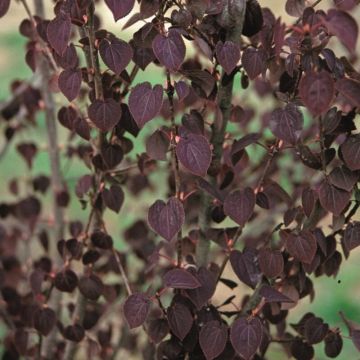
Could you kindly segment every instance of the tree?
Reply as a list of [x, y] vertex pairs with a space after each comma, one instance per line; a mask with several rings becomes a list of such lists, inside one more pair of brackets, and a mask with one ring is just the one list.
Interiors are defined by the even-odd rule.
[[[26, 195], [18, 191], [19, 178], [8, 186], [18, 200], [0, 203], [1, 292], [5, 308], [0, 312], [8, 329], [4, 341], [4, 358], [72, 359], [81, 357], [115, 359], [121, 351], [129, 351], [138, 359], [266, 359], [273, 343], [280, 343], [288, 356], [303, 360], [314, 358], [314, 345], [323, 342], [327, 358], [340, 355], [345, 334], [315, 314], [306, 312], [298, 323], [286, 328], [288, 313], [302, 297], [315, 297], [317, 276], [336, 276], [343, 262], [360, 243], [360, 222], [354, 219], [359, 207], [360, 136], [355, 121], [360, 108], [360, 73], [356, 70], [358, 25], [351, 13], [359, 3], [355, 0], [333, 1], [334, 8], [324, 11], [319, 0], [306, 7], [305, 1], [286, 0], [286, 10], [296, 21], [288, 26], [268, 8], [261, 8], [256, 0], [153, 0], [104, 0], [116, 21], [128, 17], [124, 28], [131, 32], [131, 41], [125, 41], [119, 28], [113, 33], [102, 23], [97, 10], [103, 1], [83, 0], [61, 0], [54, 2], [54, 14], [45, 14], [43, 0], [34, 0], [34, 13], [26, 0], [20, 0], [28, 16], [20, 25], [20, 33], [28, 38], [25, 59], [34, 74], [32, 79], [12, 83], [12, 97], [0, 107], [7, 146], [38, 121], [38, 114], [45, 113], [51, 176], [35, 176]], [[118, 237], [109, 230], [108, 212], [115, 212], [120, 222], [128, 215], [121, 211], [126, 198], [141, 204], [151, 196], [150, 204], [123, 233], [128, 251], [117, 251]], [[62, 171], [61, 159], [87, 164], [88, 173], [77, 179], [74, 192]], [[17, 150], [30, 169], [40, 144], [19, 140]], [[214, 295], [220, 284], [232, 290], [240, 285], [249, 290], [240, 301], [234, 294], [217, 304]], [[242, 104], [244, 94], [268, 98], [271, 108], [265, 113]], [[88, 217], [86, 223], [67, 217], [70, 199], [77, 197]], [[355, 347], [360, 350], [360, 326], [341, 313]], [[23, 265], [18, 257], [24, 246], [38, 246], [42, 248]], [[53, 208], [50, 223], [43, 223], [45, 194], [51, 193]], [[162, 71], [163, 81], [153, 85], [146, 73], [154, 64]], [[64, 147], [59, 146], [58, 127], [66, 127], [69, 137]], [[0, 16], [6, 15], [11, 0], [0, 0]], [[225, 268], [231, 267], [238, 281], [226, 278]], [[140, 142], [145, 151], [134, 154], [134, 142]], [[159, 124], [153, 132], [148, 129], [156, 117]], [[140, 72], [144, 72], [146, 81], [137, 81]], [[331, 49], [331, 38], [337, 39], [338, 45]], [[338, 57], [339, 45], [347, 55]], [[64, 96], [56, 95], [56, 87]]]

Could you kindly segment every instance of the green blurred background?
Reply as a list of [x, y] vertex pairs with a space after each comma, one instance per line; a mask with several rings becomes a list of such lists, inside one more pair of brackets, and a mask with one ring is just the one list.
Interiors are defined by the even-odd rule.
[[[350, 257], [342, 267], [336, 279], [323, 277], [314, 280], [316, 293], [315, 299], [311, 304], [308, 298], [301, 300], [300, 305], [291, 311], [291, 320], [296, 323], [305, 312], [311, 311], [324, 318], [332, 327], [343, 326], [338, 315], [341, 309], [349, 318], [360, 323], [360, 247], [352, 252]], [[20, 135], [11, 145], [6, 154], [0, 161], [0, 202], [13, 199], [8, 190], [8, 181], [14, 178], [21, 178], [24, 192], [26, 192], [28, 180], [35, 175], [50, 173], [43, 116], [39, 115], [36, 127], [31, 127]], [[19, 3], [13, 1], [9, 12], [5, 18], [0, 19], [0, 102], [6, 100], [10, 94], [9, 85], [15, 79], [29, 79], [32, 74], [24, 59], [24, 48], [27, 40], [18, 33], [19, 22], [25, 17], [25, 12]], [[106, 222], [110, 231], [114, 236], [118, 249], [126, 250], [126, 245], [120, 235], [122, 229], [135, 221], [146, 208], [146, 204], [152, 202], [154, 198], [149, 192], [141, 194], [141, 202], [128, 197], [119, 215], [106, 212]], [[27, 167], [16, 151], [16, 145], [19, 141], [36, 141], [40, 149], [30, 172]], [[77, 160], [70, 163], [63, 159], [62, 165], [69, 188], [72, 195], [78, 177], [88, 172], [85, 166]], [[114, 24], [111, 14], [105, 6], [101, 6], [98, 11], [101, 15], [105, 24], [111, 24], [109, 29], [122, 39], [127, 39], [131, 36], [129, 32], [121, 30], [122, 23]], [[145, 73], [140, 72], [136, 79], [138, 82], [146, 80], [154, 84], [158, 83], [163, 84], [165, 79], [160, 69], [155, 66], [149, 66]], [[161, 119], [148, 123], [146, 127], [134, 141], [135, 147], [132, 154], [137, 154], [144, 150], [143, 139], [161, 123]], [[286, 15], [283, 8], [285, 1], [281, 0], [262, 0], [260, 5], [270, 7], [276, 16], [280, 16], [288, 23], [294, 22]], [[73, 195], [71, 205], [67, 211], [67, 218], [85, 220], [88, 215], [88, 211], [83, 211], [77, 198]], [[360, 359], [350, 340], [344, 338], [344, 350], [339, 359]], [[238, 80], [236, 92], [242, 103], [250, 103], [260, 106], [260, 101], [255, 94], [241, 94]], [[270, 359], [283, 359], [283, 354], [280, 347], [274, 346]], [[60, 144], [66, 142], [68, 132], [60, 126]], [[321, 345], [317, 346], [316, 359], [326, 359]], [[159, 180], [159, 174], [155, 174], [150, 180], [157, 188]], [[59, 106], [66, 101], [62, 95], [58, 93], [56, 100]], [[261, 100], [261, 113], [266, 111], [267, 103]], [[4, 144], [4, 137], [0, 135], [0, 150]], [[360, 13], [358, 9], [352, 16], [360, 19]], [[332, 1], [323, 1], [326, 8]], [[47, 15], [51, 18], [51, 10], [49, 6]], [[3, 126], [0, 122], [0, 130], [2, 134]], [[49, 206], [50, 198], [44, 203]], [[334, 41], [333, 46], [339, 48]], [[283, 186], [287, 187], [286, 180]]]

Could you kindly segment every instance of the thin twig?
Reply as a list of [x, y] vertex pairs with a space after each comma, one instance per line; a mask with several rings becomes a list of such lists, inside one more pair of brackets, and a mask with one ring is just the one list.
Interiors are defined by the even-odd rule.
[[130, 295], [132, 294], [132, 291], [130, 285], [129, 280], [127, 276], [124, 268], [121, 261], [120, 257], [118, 253], [114, 248], [113, 250], [113, 254], [115, 258], [117, 264], [122, 278], [126, 289], [129, 296]]

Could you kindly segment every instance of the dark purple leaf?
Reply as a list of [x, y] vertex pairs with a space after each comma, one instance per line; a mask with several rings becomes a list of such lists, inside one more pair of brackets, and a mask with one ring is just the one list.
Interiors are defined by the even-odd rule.
[[319, 343], [324, 340], [324, 339], [328, 332], [329, 328], [328, 324], [324, 323], [322, 319], [317, 317], [312, 317], [305, 322], [304, 333], [306, 339], [309, 344], [315, 344]]
[[261, 278], [261, 274], [259, 269], [257, 265], [256, 257], [257, 255], [254, 250], [250, 249], [246, 249], [242, 252], [235, 250], [231, 251], [230, 256], [230, 262], [233, 270], [240, 280], [251, 288], [255, 288]]
[[153, 119], [159, 112], [162, 106], [163, 100], [163, 89], [161, 85], [157, 85], [152, 88], [150, 82], [145, 82], [135, 86], [132, 90], [130, 94], [129, 101], [129, 108], [132, 115], [135, 121], [139, 128], [143, 127], [145, 123]]
[[176, 81], [174, 87], [180, 102], [184, 100], [189, 94], [190, 93], [190, 89], [186, 82], [184, 81]]
[[59, 56], [62, 56], [67, 48], [68, 43], [70, 39], [71, 29], [71, 19], [69, 15], [61, 11], [54, 19], [50, 21], [47, 27], [47, 38], [51, 46]]
[[280, 139], [294, 145], [297, 143], [300, 137], [303, 126], [303, 115], [295, 105], [289, 103], [285, 108], [281, 109], [277, 109], [272, 112], [271, 117], [270, 124], [270, 128], [274, 135]]
[[340, 147], [341, 153], [344, 160], [349, 169], [354, 170], [352, 171], [359, 170], [360, 170], [360, 135], [355, 135], [353, 136], [349, 136]]
[[50, 308], [39, 308], [34, 314], [34, 326], [36, 330], [40, 332], [43, 336], [47, 336], [51, 331], [54, 327], [56, 323], [56, 315], [54, 311]]
[[28, 343], [29, 337], [29, 333], [22, 328], [18, 328], [15, 330], [14, 337], [14, 344], [16, 348], [20, 355], [26, 356]]
[[130, 13], [134, 6], [135, 0], [105, 0], [106, 5], [108, 6], [112, 13], [115, 21], [117, 21]]
[[90, 106], [88, 110], [88, 115], [90, 119], [101, 131], [105, 132], [111, 130], [119, 121], [121, 117], [121, 108], [119, 103], [112, 99], [107, 99], [103, 100], [95, 100]]
[[291, 303], [295, 302], [277, 290], [268, 285], [263, 285], [259, 291], [259, 295], [264, 298], [267, 303], [277, 302], [286, 303]]
[[17, 150], [22, 157], [23, 157], [27, 164], [30, 169], [32, 166], [33, 160], [37, 153], [37, 146], [33, 143], [19, 143], [17, 146]]
[[130, 328], [131, 329], [141, 326], [145, 322], [149, 312], [150, 308], [151, 301], [145, 294], [141, 293], [136, 293], [129, 296], [126, 300], [124, 304], [124, 314]]
[[10, 4], [10, 0], [0, 0], [0, 18], [2, 17], [8, 12]]
[[99, 48], [99, 52], [101, 57], [104, 62], [115, 74], [119, 75], [127, 66], [131, 60], [133, 56], [133, 51], [131, 46], [127, 42], [115, 38], [110, 40], [104, 38], [100, 43]]
[[[359, 176], [354, 172], [350, 171], [346, 166], [338, 166], [332, 170], [329, 176], [329, 180], [332, 185], [336, 186], [336, 187], [346, 191], [351, 192], [353, 188], [358, 180]], [[359, 148], [360, 146], [360, 140], [359, 142]]]
[[262, 340], [263, 332], [263, 327], [261, 322], [258, 317], [252, 317], [248, 318], [244, 317], [241, 317], [234, 322], [231, 327], [230, 332], [230, 339], [233, 346], [238, 355], [242, 357], [246, 360], [250, 360], [256, 352], [260, 345]]
[[305, 0], [287, 0], [286, 2], [285, 9], [287, 13], [291, 16], [296, 17], [301, 17], [306, 6]]
[[285, 240], [285, 245], [288, 252], [295, 258], [300, 261], [308, 264], [311, 263], [315, 255], [317, 248], [317, 242], [315, 237], [310, 231], [304, 230], [297, 234], [292, 233], [285, 231], [281, 231], [280, 234], [282, 239]]
[[224, 210], [225, 214], [229, 216], [233, 220], [241, 226], [245, 225], [245, 224], [249, 219], [253, 213], [256, 199], [253, 190], [250, 188], [246, 188], [242, 191], [238, 190], [233, 192], [229, 194], [226, 198], [224, 202]]
[[351, 15], [343, 11], [334, 9], [330, 9], [327, 14], [326, 19], [326, 25], [330, 33], [336, 35], [337, 37], [349, 51], [353, 52], [355, 50], [359, 31], [357, 22]]
[[258, 257], [259, 265], [261, 270], [266, 276], [270, 278], [274, 278], [278, 276], [283, 272], [284, 264], [284, 260], [281, 252], [277, 250], [273, 250], [266, 248], [260, 250]]
[[157, 200], [149, 209], [148, 216], [148, 220], [150, 225], [153, 229], [157, 233], [168, 241], [170, 241], [180, 230], [185, 220], [185, 215], [183, 205], [177, 198], [173, 197], [168, 200], [167, 204], [161, 200]]
[[79, 282], [78, 286], [81, 293], [85, 298], [95, 301], [101, 296], [103, 288], [103, 284], [100, 278], [93, 274], [92, 274], [88, 276], [84, 275], [79, 281]]
[[124, 193], [121, 187], [117, 185], [113, 185], [108, 189], [104, 189], [102, 193], [102, 197], [106, 206], [110, 209], [117, 213], [119, 213], [120, 210], [124, 201]]
[[80, 69], [78, 70], [71, 69], [67, 69], [63, 71], [62, 71], [58, 79], [58, 84], [59, 88], [61, 91], [71, 103], [78, 95], [80, 91], [82, 78], [82, 74]]
[[175, 71], [179, 69], [183, 62], [185, 57], [186, 49], [184, 42], [179, 32], [173, 29], [170, 29], [167, 35], [158, 34], [154, 39], [152, 44], [152, 48], [155, 55], [161, 64], [171, 71]]
[[168, 321], [171, 332], [177, 337], [181, 340], [183, 340], [189, 332], [192, 326], [194, 320], [192, 315], [188, 307], [181, 303], [177, 301], [171, 305], [167, 312]]
[[340, 9], [346, 11], [350, 11], [358, 5], [358, 0], [333, 0], [334, 4]]
[[63, 333], [65, 338], [66, 339], [67, 339], [74, 342], [78, 342], [82, 341], [85, 336], [85, 332], [84, 328], [80, 325], [79, 324], [75, 324], [73, 325], [69, 325], [65, 328]]
[[345, 249], [349, 252], [353, 249], [359, 246], [360, 246], [360, 222], [356, 221], [348, 224], [344, 232], [343, 241]]
[[302, 77], [299, 85], [300, 89], [300, 94], [301, 98], [305, 105], [314, 116], [318, 116], [322, 114], [328, 110], [333, 100], [334, 96], [335, 87], [334, 86], [334, 81], [332, 77], [328, 72], [324, 70], [318, 73], [312, 72], [313, 73], [308, 73]]
[[205, 176], [210, 165], [212, 155], [210, 146], [208, 140], [204, 136], [196, 134], [191, 133], [186, 135], [186, 137], [181, 137], [176, 147], [176, 153], [179, 160], [182, 165], [188, 170], [194, 174], [200, 176]]
[[67, 47], [63, 55], [59, 56], [58, 54], [54, 53], [54, 57], [56, 61], [62, 68], [67, 69], [75, 69], [77, 68], [79, 64], [79, 60], [75, 47], [73, 43], [70, 43]]
[[307, 217], [311, 217], [310, 216], [314, 208], [316, 199], [315, 192], [310, 188], [305, 188], [302, 193], [302, 204], [304, 212]]
[[349, 104], [356, 107], [360, 107], [360, 81], [359, 81], [353, 79], [344, 78], [337, 80], [335, 86], [336, 86], [336, 90], [344, 97]]
[[58, 272], [55, 277], [54, 282], [55, 287], [59, 290], [63, 292], [69, 292], [69, 293], [73, 292], [76, 288], [78, 284], [78, 278], [75, 272], [74, 272], [70, 269], [66, 269], [66, 270]]
[[222, 353], [225, 348], [227, 342], [228, 336], [228, 330], [226, 325], [215, 320], [207, 322], [201, 329], [199, 336], [199, 343], [202, 350], [207, 360], [211, 360], [217, 357]]
[[227, 74], [230, 75], [231, 73], [235, 68], [240, 59], [240, 49], [238, 45], [231, 41], [227, 41], [224, 43], [220, 40], [216, 45], [216, 46], [215, 50], [217, 59], [219, 63], [224, 69]]
[[325, 179], [321, 185], [319, 191], [319, 198], [321, 206], [326, 210], [333, 213], [335, 216], [339, 216], [346, 207], [347, 206], [351, 196], [351, 193], [337, 188], [329, 183]]
[[158, 344], [169, 332], [169, 326], [167, 320], [159, 318], [160, 319], [154, 319], [150, 321], [148, 325], [147, 332], [152, 341], [156, 344]]
[[184, 269], [177, 268], [169, 271], [163, 276], [163, 282], [165, 287], [168, 287], [178, 289], [195, 289], [201, 287], [201, 284], [198, 279], [189, 272]]
[[266, 65], [267, 57], [265, 50], [261, 49], [256, 49], [249, 47], [243, 52], [241, 60], [243, 67], [251, 80], [255, 79], [259, 75], [266, 69]]
[[343, 345], [343, 341], [341, 335], [337, 333], [330, 331], [324, 340], [325, 344], [325, 353], [328, 357], [333, 358], [337, 357], [341, 352]]
[[160, 130], [156, 130], [148, 139], [146, 143], [146, 153], [153, 159], [161, 161], [166, 161], [167, 157], [166, 157], [170, 144], [170, 139], [169, 137], [164, 131]]
[[351, 333], [351, 338], [354, 345], [359, 352], [360, 352], [360, 330], [356, 329], [357, 330], [352, 330]]

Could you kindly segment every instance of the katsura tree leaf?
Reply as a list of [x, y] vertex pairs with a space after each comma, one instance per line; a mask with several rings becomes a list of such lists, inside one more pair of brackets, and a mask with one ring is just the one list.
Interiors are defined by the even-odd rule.
[[63, 71], [62, 71], [58, 79], [58, 84], [59, 88], [61, 91], [66, 97], [70, 102], [77, 98], [78, 95], [80, 91], [82, 78], [82, 74], [80, 69], [67, 69]]
[[[355, 172], [350, 171], [347, 167], [343, 165], [344, 166], [339, 166], [333, 169], [329, 175], [329, 182], [333, 185], [340, 189], [350, 192], [351, 192], [359, 178], [358, 174]], [[360, 147], [360, 143], [359, 141], [359, 145]]]
[[226, 325], [215, 320], [207, 322], [201, 329], [199, 336], [199, 343], [202, 350], [207, 360], [211, 360], [219, 356], [224, 350], [227, 342], [228, 336], [228, 330]]
[[62, 56], [67, 48], [68, 43], [70, 39], [71, 29], [71, 19], [69, 15], [61, 11], [54, 19], [50, 21], [47, 27], [47, 38], [51, 46], [59, 56]]
[[194, 320], [192, 315], [190, 311], [187, 306], [182, 303], [177, 301], [172, 304], [168, 309], [167, 314], [169, 326], [173, 334], [181, 340], [185, 340], [184, 339], [191, 329]]
[[259, 295], [264, 298], [267, 303], [277, 302], [284, 303], [290, 303], [294, 302], [294, 301], [279, 291], [275, 289], [268, 285], [262, 285], [262, 286], [259, 292]]
[[360, 81], [352, 79], [347, 78], [343, 78], [337, 80], [335, 85], [336, 89], [345, 99], [349, 104], [355, 107], [360, 107]]
[[260, 270], [269, 278], [274, 278], [278, 276], [283, 272], [284, 266], [284, 260], [282, 254], [279, 250], [273, 250], [266, 248], [262, 248], [259, 252], [258, 258]]
[[348, 167], [350, 169], [354, 171], [356, 170], [360, 170], [360, 135], [352, 135], [354, 136], [350, 136], [341, 144], [340, 149], [343, 160], [344, 159], [345, 163]]
[[4, 16], [8, 11], [10, 6], [10, 0], [0, 0], [0, 18]]
[[163, 280], [164, 286], [177, 289], [195, 289], [201, 287], [201, 284], [198, 279], [189, 272], [184, 269], [177, 268], [169, 271], [163, 276]]
[[150, 308], [151, 301], [145, 294], [141, 293], [136, 293], [130, 295], [126, 300], [123, 307], [126, 320], [131, 330], [132, 329], [141, 326], [145, 322], [149, 312]]
[[348, 224], [344, 232], [343, 238], [343, 242], [345, 249], [349, 252], [360, 245], [360, 222], [356, 221]]
[[301, 79], [299, 87], [300, 89], [300, 96], [305, 105], [309, 110], [313, 116], [318, 116], [326, 112], [329, 108], [333, 100], [335, 88], [333, 79], [329, 72], [323, 70], [317, 73], [313, 72], [305, 74]]
[[322, 342], [327, 334], [329, 330], [329, 328], [328, 324], [324, 323], [322, 319], [317, 317], [312, 317], [305, 322], [304, 330], [304, 334], [306, 339], [309, 344], [316, 344]]
[[240, 317], [239, 319], [235, 320], [231, 327], [230, 332], [230, 339], [233, 346], [237, 354], [244, 358], [246, 360], [250, 360], [256, 352], [259, 347], [260, 346], [263, 334], [263, 325], [258, 317], [252, 317], [248, 318], [244, 317]]
[[121, 108], [120, 104], [113, 99], [109, 98], [104, 100], [95, 100], [89, 107], [88, 111], [88, 115], [91, 121], [95, 124], [97, 128], [104, 132], [111, 130], [119, 121], [121, 117]]
[[135, 0], [105, 0], [106, 5], [108, 6], [112, 13], [115, 21], [117, 21], [130, 13], [134, 6]]
[[121, 187], [117, 185], [113, 185], [108, 189], [104, 189], [101, 194], [105, 204], [107, 207], [116, 213], [119, 213], [120, 210], [124, 201], [124, 193]]
[[152, 48], [155, 55], [161, 64], [171, 71], [177, 71], [183, 63], [185, 57], [186, 49], [184, 42], [179, 32], [173, 29], [170, 29], [167, 35], [159, 34], [155, 37], [152, 44]]
[[183, 205], [177, 198], [173, 197], [168, 200], [167, 204], [161, 200], [157, 200], [149, 209], [148, 216], [148, 220], [150, 225], [153, 229], [156, 232], [165, 239], [169, 241], [179, 232], [185, 220], [185, 215]]
[[216, 45], [216, 46], [215, 50], [217, 59], [219, 63], [224, 69], [227, 74], [230, 75], [231, 73], [235, 68], [240, 59], [240, 50], [239, 45], [231, 41], [227, 41], [224, 43], [220, 40]]
[[133, 88], [130, 94], [129, 101], [129, 107], [131, 114], [139, 128], [142, 128], [145, 124], [147, 122], [153, 119], [159, 112], [162, 106], [163, 100], [163, 87], [160, 85], [155, 85], [153, 89], [149, 82], [145, 82], [137, 85]]
[[341, 214], [348, 204], [351, 196], [351, 193], [344, 190], [338, 188], [330, 184], [328, 181], [324, 180], [321, 185], [319, 189], [319, 198], [321, 206], [326, 210], [332, 213], [336, 216], [338, 216]]
[[176, 153], [179, 160], [182, 165], [188, 170], [194, 174], [200, 176], [204, 177], [206, 174], [211, 162], [212, 155], [210, 146], [208, 140], [202, 135], [191, 133], [183, 137], [180, 137], [180, 139], [176, 146]]
[[133, 50], [131, 46], [126, 42], [122, 40], [115, 38], [110, 39], [112, 40], [105, 39], [101, 40], [99, 47], [99, 52], [101, 57], [104, 62], [115, 74], [119, 75], [127, 66], [130, 62], [133, 56]]
[[170, 139], [169, 135], [165, 133], [166, 132], [161, 130], [157, 130], [147, 139], [146, 144], [146, 151], [149, 156], [153, 159], [161, 161], [166, 161], [167, 157], [167, 152], [169, 148], [170, 144]]
[[227, 195], [227, 196], [224, 202], [224, 211], [226, 215], [227, 215], [238, 224], [242, 227], [247, 222], [253, 213], [255, 205], [256, 200], [254, 192], [251, 188], [246, 188], [243, 190], [237, 190]]
[[241, 60], [243, 67], [251, 80], [255, 79], [259, 75], [266, 69], [267, 56], [265, 50], [261, 48], [257, 49], [249, 47], [243, 52]]

